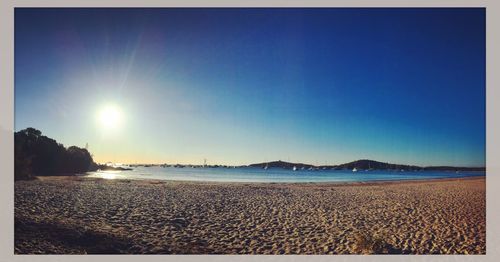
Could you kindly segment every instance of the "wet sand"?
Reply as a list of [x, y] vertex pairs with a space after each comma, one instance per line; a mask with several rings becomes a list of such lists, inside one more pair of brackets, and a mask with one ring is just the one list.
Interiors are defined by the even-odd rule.
[[19, 181], [15, 183], [15, 250], [16, 254], [58, 253], [62, 254], [77, 253], [235, 254], [357, 254], [380, 253], [415, 254], [486, 254], [486, 213], [485, 178], [472, 178], [422, 181], [338, 184], [216, 183], [108, 180], [79, 177], [45, 177], [34, 181]]

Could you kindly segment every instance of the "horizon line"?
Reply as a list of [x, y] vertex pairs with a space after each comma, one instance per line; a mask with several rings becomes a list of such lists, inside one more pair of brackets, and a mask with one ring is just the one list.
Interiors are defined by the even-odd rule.
[[284, 161], [280, 159], [271, 161], [258, 162], [246, 164], [234, 165], [217, 163], [215, 164], [206, 164], [180, 163], [169, 163], [165, 162], [159, 163], [138, 162], [134, 163], [124, 163], [109, 161], [102, 163], [95, 162], [98, 164], [105, 164], [112, 163], [110, 164], [131, 165], [171, 165], [194, 166], [218, 166], [237, 167], [241, 167], [262, 164], [277, 162], [281, 162], [286, 163], [300, 165], [306, 165], [316, 167], [334, 167], [351, 163], [359, 161], [372, 161], [386, 164], [406, 166], [410, 166], [423, 168], [434, 167], [446, 167], [469, 168], [486, 168], [486, 164], [481, 166], [475, 165], [462, 166], [446, 165], [426, 165], [410, 164], [406, 164], [369, 159], [363, 158], [365, 159], [359, 159], [338, 164], [326, 164], [322, 165], [310, 164], [303, 162], [298, 162]]

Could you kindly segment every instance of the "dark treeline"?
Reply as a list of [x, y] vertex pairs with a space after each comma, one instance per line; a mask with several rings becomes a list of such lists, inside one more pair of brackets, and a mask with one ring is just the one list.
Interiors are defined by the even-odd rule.
[[55, 140], [42, 135], [41, 131], [33, 128], [28, 128], [14, 133], [15, 149], [15, 180], [31, 179], [35, 176], [62, 175], [66, 175], [82, 173], [89, 171], [97, 170], [98, 166], [94, 162], [89, 152], [85, 149], [74, 146], [66, 148]]

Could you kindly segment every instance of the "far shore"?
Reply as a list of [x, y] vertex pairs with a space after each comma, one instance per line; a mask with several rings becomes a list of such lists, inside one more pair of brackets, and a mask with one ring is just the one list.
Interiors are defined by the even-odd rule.
[[38, 177], [31, 181], [16, 181], [15, 186], [15, 253], [20, 254], [46, 253], [67, 254], [96, 253], [115, 254], [119, 253], [152, 254], [360, 254], [381, 253], [404, 254], [486, 254], [485, 195], [485, 177], [450, 178], [427, 180], [326, 183], [275, 183], [199, 182], [155, 180], [111, 180], [81, 176]]

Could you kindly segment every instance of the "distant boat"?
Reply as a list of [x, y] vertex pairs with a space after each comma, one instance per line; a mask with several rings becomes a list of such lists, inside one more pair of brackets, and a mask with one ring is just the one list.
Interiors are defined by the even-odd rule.
[[353, 168], [352, 171], [353, 172], [357, 172], [358, 171], [357, 168]]
[[296, 171], [297, 169], [297, 167], [295, 166], [293, 166], [293, 171]]
[[267, 164], [262, 168], [266, 170], [268, 169], [268, 165]]

